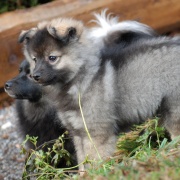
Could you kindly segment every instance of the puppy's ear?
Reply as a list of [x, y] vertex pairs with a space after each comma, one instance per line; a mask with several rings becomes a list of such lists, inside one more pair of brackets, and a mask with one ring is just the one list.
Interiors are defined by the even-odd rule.
[[20, 43], [24, 42], [28, 42], [31, 37], [36, 33], [37, 29], [38, 28], [33, 28], [29, 30], [25, 30], [21, 31], [20, 36], [19, 34], [18, 42]]
[[51, 35], [55, 38], [60, 40], [64, 43], [67, 43], [71, 41], [78, 40], [80, 37], [83, 31], [84, 27], [83, 23], [80, 21], [74, 20], [72, 19], [62, 18], [60, 19], [52, 20], [48, 26], [47, 25], [47, 29], [50, 35]]

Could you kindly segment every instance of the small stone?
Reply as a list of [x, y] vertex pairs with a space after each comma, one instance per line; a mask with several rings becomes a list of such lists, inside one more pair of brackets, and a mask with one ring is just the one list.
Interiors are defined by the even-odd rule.
[[3, 134], [2, 137], [4, 139], [8, 139], [9, 137], [9, 135], [7, 134]]
[[0, 180], [4, 180], [4, 176], [0, 174]]

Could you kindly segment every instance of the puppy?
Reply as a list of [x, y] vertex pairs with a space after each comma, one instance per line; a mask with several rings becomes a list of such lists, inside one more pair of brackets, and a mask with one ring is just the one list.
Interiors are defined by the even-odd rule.
[[[73, 138], [77, 154], [78, 163], [83, 162], [86, 156], [95, 160], [105, 158], [112, 155], [115, 148], [117, 137], [117, 133], [130, 130], [131, 125], [140, 123], [153, 116], [159, 107], [162, 111], [164, 126], [168, 129], [172, 136], [172, 138], [180, 134], [180, 63], [180, 38], [154, 37], [144, 38], [138, 40], [134, 40], [131, 44], [124, 46], [120, 43], [117, 33], [121, 34], [121, 29], [116, 28], [122, 23], [118, 23], [113, 20], [109, 20], [101, 18], [112, 28], [106, 29], [104, 34], [96, 35], [97, 29], [90, 29], [84, 26], [82, 22], [71, 19], [61, 18], [40, 24], [36, 27], [21, 33], [19, 39], [20, 42], [24, 42], [24, 53], [27, 59], [30, 63], [32, 76], [38, 83], [52, 88], [53, 92], [50, 98], [58, 110], [58, 115], [62, 121], [63, 125], [69, 130]], [[106, 40], [113, 36], [118, 43], [112, 43], [108, 44]], [[142, 25], [134, 31], [139, 33]], [[143, 33], [149, 34], [147, 30], [142, 28]], [[91, 139], [87, 134], [87, 128], [91, 137]], [[84, 166], [79, 166], [82, 171]], [[102, 33], [104, 30], [102, 25]]]
[[[18, 119], [18, 126], [24, 138], [28, 133], [28, 135], [38, 137], [37, 142], [37, 147], [48, 141], [57, 139], [61, 135], [67, 130], [62, 126], [60, 121], [57, 115], [56, 109], [51, 105], [49, 103], [44, 90], [41, 86], [33, 81], [30, 76], [30, 70], [29, 64], [25, 59], [21, 64], [19, 70], [19, 75], [12, 79], [6, 82], [5, 86], [5, 90], [8, 94], [10, 96], [16, 99], [16, 108]], [[75, 161], [75, 155], [73, 142], [69, 138], [65, 142], [65, 149], [69, 151], [74, 157], [74, 163]], [[62, 160], [58, 166], [59, 167], [66, 167], [66, 162]], [[28, 144], [29, 148], [33, 148], [34, 150], [34, 146], [29, 142]], [[45, 150], [52, 145], [52, 143], [45, 148]]]

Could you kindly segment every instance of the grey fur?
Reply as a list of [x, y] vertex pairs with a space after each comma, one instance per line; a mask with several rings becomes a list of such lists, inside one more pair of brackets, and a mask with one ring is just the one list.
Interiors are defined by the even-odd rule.
[[[52, 103], [57, 107], [59, 117], [62, 121], [63, 125], [69, 130], [73, 137], [79, 163], [83, 162], [87, 155], [93, 159], [99, 159], [98, 155], [92, 143], [89, 139], [85, 130], [79, 106], [78, 98], [81, 94], [81, 104], [86, 123], [94, 143], [102, 159], [112, 155], [115, 149], [117, 137], [115, 133], [130, 130], [131, 125], [139, 123], [154, 115], [158, 108], [162, 107], [164, 124], [172, 135], [172, 137], [180, 135], [180, 38], [154, 37], [140, 40], [131, 44], [126, 48], [116, 45], [106, 47], [103, 39], [90, 38], [91, 30], [84, 27], [81, 34], [78, 34], [78, 37], [68, 38], [68, 42], [65, 43], [60, 40], [58, 41], [48, 34], [46, 29], [38, 29], [36, 34], [25, 45], [25, 53], [26, 57], [33, 67], [32, 72], [33, 76], [38, 74], [39, 78], [35, 79], [41, 84], [49, 86], [54, 91], [51, 95]], [[55, 52], [59, 51], [62, 55], [53, 63], [47, 59], [50, 54], [50, 46], [51, 52]], [[76, 28], [76, 23], [71, 22], [70, 27]], [[61, 29], [61, 24], [57, 24], [56, 30]], [[36, 57], [35, 64], [30, 57]], [[37, 43], [38, 39], [44, 40]], [[85, 168], [81, 165], [80, 169]], [[50, 22], [47, 28], [52, 24]]]

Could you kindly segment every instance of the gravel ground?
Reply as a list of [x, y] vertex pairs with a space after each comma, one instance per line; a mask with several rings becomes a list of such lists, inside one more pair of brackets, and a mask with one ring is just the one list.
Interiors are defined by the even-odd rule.
[[18, 129], [16, 125], [17, 120], [15, 111], [14, 106], [13, 104], [12, 106], [2, 109], [0, 109], [0, 180], [18, 180], [22, 179], [21, 177], [24, 164], [24, 159], [25, 159], [23, 155], [20, 155], [20, 144], [21, 144], [23, 140], [22, 139], [18, 133]]

